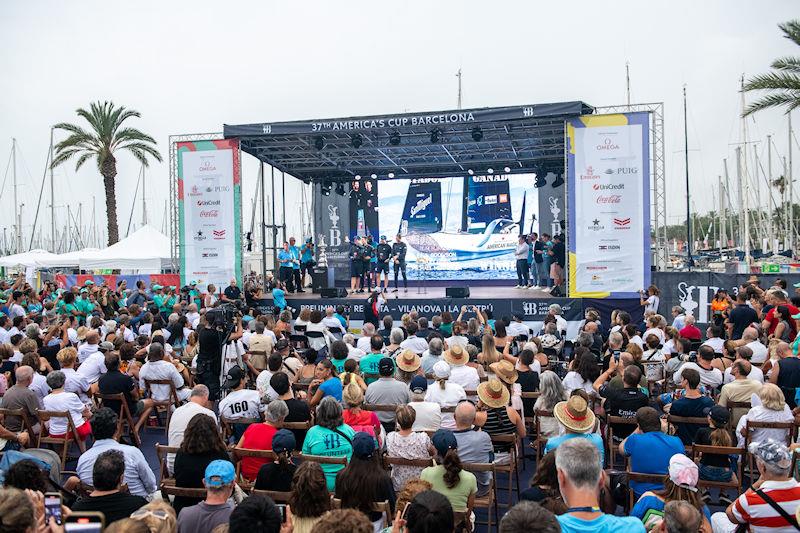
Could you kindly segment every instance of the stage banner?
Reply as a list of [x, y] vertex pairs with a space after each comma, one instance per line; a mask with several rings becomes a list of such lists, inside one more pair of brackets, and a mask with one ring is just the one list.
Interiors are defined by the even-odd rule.
[[350, 213], [348, 197], [332, 193], [327, 195], [321, 194], [321, 185], [317, 182], [313, 187], [313, 200], [314, 226], [316, 230], [315, 241], [317, 255], [316, 259], [319, 266], [326, 266], [331, 277], [329, 286], [333, 286], [338, 280], [342, 286], [349, 286], [350, 274], [349, 252], [350, 244], [349, 236], [350, 228], [349, 219]]
[[177, 147], [180, 255], [180, 273], [182, 286], [194, 280], [204, 292], [208, 284], [214, 284], [220, 289], [226, 287], [234, 276], [241, 285], [242, 252], [241, 233], [241, 196], [240, 157], [238, 139], [208, 141], [178, 142]]
[[573, 297], [634, 297], [650, 284], [650, 229], [649, 196], [650, 192], [649, 113], [624, 113], [611, 115], [587, 115], [567, 120], [568, 154], [569, 278], [569, 295]]

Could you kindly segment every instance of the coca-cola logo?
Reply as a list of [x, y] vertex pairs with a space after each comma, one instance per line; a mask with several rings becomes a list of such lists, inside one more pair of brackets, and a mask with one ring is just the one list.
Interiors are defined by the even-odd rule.
[[204, 172], [215, 171], [216, 169], [211, 160], [207, 160], [202, 162], [199, 168], [199, 171]]
[[620, 148], [610, 137], [605, 137], [602, 143], [597, 145], [596, 148], [599, 151], [614, 151]]
[[198, 200], [197, 202], [197, 206], [201, 207], [202, 206], [218, 206], [222, 203], [221, 202], [220, 200]]
[[602, 190], [623, 190], [625, 186], [624, 184], [599, 184], [595, 183], [597, 184], [593, 184], [593, 188], [595, 191]]
[[621, 195], [617, 194], [610, 195], [599, 195], [596, 200], [596, 204], [619, 204], [621, 201]]
[[200, 213], [200, 217], [203, 218], [217, 218], [219, 215], [219, 210], [215, 209], [211, 209], [213, 210], [201, 210]]

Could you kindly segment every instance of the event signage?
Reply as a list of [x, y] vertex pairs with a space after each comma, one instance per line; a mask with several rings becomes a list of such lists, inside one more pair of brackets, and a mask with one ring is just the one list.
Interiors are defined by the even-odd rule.
[[341, 132], [371, 131], [385, 129], [397, 129], [419, 127], [429, 128], [434, 127], [468, 125], [488, 121], [531, 119], [567, 115], [578, 115], [585, 112], [584, 105], [580, 102], [561, 103], [451, 111], [431, 113], [422, 113], [305, 121], [299, 121], [276, 123], [261, 123], [241, 125], [224, 125], [224, 137], [244, 137], [295, 134], [319, 134]]
[[570, 119], [567, 126], [568, 146], [568, 189], [570, 297], [633, 297], [650, 283], [649, 152], [649, 113], [626, 113], [613, 115], [589, 115]]
[[220, 290], [228, 285], [232, 277], [241, 282], [241, 205], [240, 168], [238, 142], [234, 140], [179, 142], [177, 150], [178, 158], [179, 230], [180, 237], [181, 285], [196, 280], [201, 290], [205, 290], [208, 284], [215, 284]]

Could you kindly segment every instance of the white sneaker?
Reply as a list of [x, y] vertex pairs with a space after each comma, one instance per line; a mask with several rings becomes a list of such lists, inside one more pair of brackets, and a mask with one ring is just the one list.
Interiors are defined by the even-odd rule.
[[532, 285], [534, 286], [529, 286], [528, 289], [534, 290], [538, 290], [540, 287], [537, 285]]
[[518, 289], [520, 289], [525, 288], [525, 287], [521, 285], [518, 285], [513, 288]]

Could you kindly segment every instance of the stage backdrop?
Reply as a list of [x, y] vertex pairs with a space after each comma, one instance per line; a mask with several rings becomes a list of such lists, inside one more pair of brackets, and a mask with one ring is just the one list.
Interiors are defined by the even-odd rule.
[[212, 283], [222, 290], [234, 276], [241, 283], [242, 248], [241, 243], [241, 201], [240, 158], [238, 140], [225, 140], [185, 142], [178, 143], [178, 178], [181, 285], [195, 280], [204, 292], [208, 284]]
[[569, 218], [569, 295], [573, 297], [634, 297], [650, 284], [650, 223], [649, 208], [650, 180], [649, 157], [649, 113], [626, 113], [610, 115], [589, 115], [567, 120], [568, 148], [568, 201], [567, 210]]

